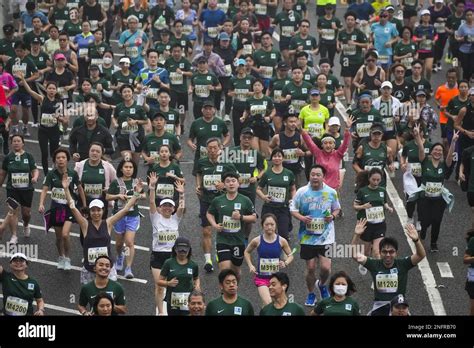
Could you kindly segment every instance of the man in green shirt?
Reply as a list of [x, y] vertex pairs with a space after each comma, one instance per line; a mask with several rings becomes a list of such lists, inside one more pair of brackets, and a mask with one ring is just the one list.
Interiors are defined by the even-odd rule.
[[213, 199], [207, 212], [207, 218], [212, 227], [217, 231], [216, 242], [216, 248], [218, 256], [218, 260], [219, 270], [228, 269], [232, 269], [240, 276], [240, 267], [243, 261], [245, 245], [245, 236], [243, 231], [245, 224], [256, 223], [256, 215], [254, 206], [251, 200], [238, 192], [239, 184], [239, 175], [234, 172], [228, 172], [223, 175], [224, 186], [226, 193], [218, 197]]
[[204, 107], [204, 102], [208, 100], [215, 100], [215, 91], [221, 91], [222, 87], [216, 75], [209, 71], [208, 66], [208, 61], [206, 57], [202, 56], [197, 59], [197, 69], [191, 79], [191, 83], [188, 90], [188, 93], [193, 95], [193, 112], [195, 119], [197, 119], [203, 116], [202, 108]]
[[294, 36], [290, 41], [290, 48], [289, 52], [290, 56], [294, 58], [296, 53], [301, 52], [306, 52], [308, 56], [308, 66], [314, 66], [313, 61], [313, 56], [316, 56], [318, 52], [318, 47], [316, 38], [310, 35], [309, 36], [310, 21], [304, 18], [299, 25], [299, 33]]
[[294, 4], [293, 0], [283, 0], [283, 6], [282, 10], [273, 20], [272, 26], [280, 25], [280, 50], [282, 54], [283, 58], [285, 62], [290, 63], [290, 54], [289, 56], [290, 42], [291, 40], [299, 30], [299, 24], [302, 19], [298, 13], [293, 10]]
[[260, 316], [305, 316], [305, 313], [303, 307], [297, 303], [289, 302], [287, 294], [290, 284], [289, 278], [287, 274], [282, 272], [277, 272], [272, 275], [270, 279], [270, 285], [269, 287], [270, 295], [272, 299], [272, 303], [269, 304], [262, 308], [260, 312]]
[[268, 32], [264, 32], [261, 37], [261, 47], [259, 50], [255, 51], [253, 57], [255, 64], [255, 66], [251, 68], [256, 71], [264, 80], [265, 87], [268, 87], [270, 82], [271, 78], [275, 76], [275, 68], [281, 60], [281, 53], [277, 49], [273, 48], [272, 41], [272, 35]]
[[303, 80], [303, 72], [301, 67], [295, 66], [292, 70], [292, 81], [283, 87], [282, 92], [282, 98], [284, 98], [289, 105], [289, 113], [298, 114], [303, 107], [308, 104], [309, 93], [312, 88], [312, 84]]
[[[398, 243], [396, 239], [390, 237], [386, 237], [380, 242], [379, 248], [382, 259], [370, 258], [359, 252], [355, 253], [354, 260], [366, 268], [371, 273], [374, 285], [374, 304], [370, 315], [375, 316], [388, 316], [390, 312], [390, 302], [394, 296], [401, 294], [405, 296], [408, 278], [408, 271], [414, 267], [425, 258], [426, 253], [417, 231], [413, 224], [406, 224], [406, 235], [412, 240], [416, 248], [415, 254], [402, 258], [397, 258], [398, 247]], [[356, 225], [352, 242], [353, 246], [359, 244], [360, 235], [362, 235], [366, 228], [366, 220], [359, 220]]]
[[254, 316], [254, 311], [252, 305], [248, 300], [238, 295], [238, 275], [231, 269], [225, 269], [220, 272], [218, 277], [219, 279], [219, 285], [222, 295], [214, 300], [210, 301], [206, 308], [206, 316]]
[[[81, 315], [88, 315], [86, 316], [97, 314], [92, 312], [95, 297], [101, 292], [105, 292], [111, 295], [114, 300], [114, 311], [118, 314], [127, 314], [127, 308], [125, 302], [125, 297], [123, 288], [119, 283], [108, 278], [112, 267], [112, 261], [108, 256], [102, 255], [97, 258], [95, 262], [95, 272], [96, 276], [94, 280], [86, 284], [81, 287], [78, 309]], [[88, 304], [90, 307], [91, 311], [86, 310]]]
[[15, 29], [13, 25], [9, 23], [10, 24], [5, 24], [2, 29], [5, 37], [2, 39], [0, 39], [0, 59], [5, 63], [11, 58], [15, 56], [15, 52], [14, 48], [15, 40], [14, 36], [15, 32]]

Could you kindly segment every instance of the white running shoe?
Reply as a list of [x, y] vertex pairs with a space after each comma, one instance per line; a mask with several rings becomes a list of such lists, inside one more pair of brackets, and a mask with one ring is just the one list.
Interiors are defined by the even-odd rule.
[[359, 269], [360, 274], [364, 276], [366, 275], [368, 271], [367, 268], [366, 269], [363, 265], [359, 265], [358, 269]]
[[12, 235], [9, 242], [11, 244], [17, 244], [18, 242], [18, 237], [16, 235]]

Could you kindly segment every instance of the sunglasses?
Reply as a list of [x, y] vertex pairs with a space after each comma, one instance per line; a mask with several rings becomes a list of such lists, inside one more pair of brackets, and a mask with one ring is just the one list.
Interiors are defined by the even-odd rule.
[[380, 18], [386, 18], [389, 16], [387, 15], [381, 15]]
[[396, 253], [396, 250], [392, 249], [390, 250], [381, 250], [381, 254], [388, 254], [392, 255]]

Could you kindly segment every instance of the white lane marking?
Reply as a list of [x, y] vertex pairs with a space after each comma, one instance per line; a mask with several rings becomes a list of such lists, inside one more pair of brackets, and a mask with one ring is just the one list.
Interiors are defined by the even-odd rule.
[[[46, 303], [45, 304], [45, 308], [47, 308], [62, 312], [70, 313], [71, 314], [80, 315], [80, 313], [78, 310], [74, 310], [69, 308], [59, 306]], [[0, 294], [0, 298], [3, 298], [3, 294]], [[36, 301], [33, 301], [33, 303], [36, 307]]]
[[[45, 227], [43, 226], [31, 224], [29, 224], [30, 228], [36, 230], [38, 230], [44, 232]], [[150, 249], [146, 247], [138, 245], [135, 245], [135, 249], [140, 250], [142, 250], [148, 252], [150, 251]], [[78, 233], [70, 232], [70, 236], [79, 238], [80, 236], [80, 234]], [[54, 229], [52, 228], [51, 228], [47, 231], [50, 233], [55, 233]], [[22, 222], [18, 222], [19, 226], [23, 226], [23, 224]], [[116, 243], [115, 241], [111, 241], [111, 243], [115, 245]], [[4, 220], [5, 219], [0, 219], [0, 222], [3, 222]]]
[[[437, 285], [432, 271], [426, 256], [417, 266], [421, 274], [422, 279], [426, 289], [434, 315], [446, 315], [446, 313], [440, 293], [437, 288]], [[408, 222], [408, 217], [402, 200], [401, 200], [395, 187], [387, 171], [386, 176], [386, 188], [390, 198], [399, 218], [402, 228]], [[416, 252], [415, 246], [408, 236], [406, 236], [406, 240], [413, 254]], [[340, 111], [342, 117], [345, 121], [348, 117], [344, 109], [343, 112]]]
[[444, 278], [454, 278], [454, 277], [448, 262], [437, 262], [437, 265], [440, 272], [441, 277]]

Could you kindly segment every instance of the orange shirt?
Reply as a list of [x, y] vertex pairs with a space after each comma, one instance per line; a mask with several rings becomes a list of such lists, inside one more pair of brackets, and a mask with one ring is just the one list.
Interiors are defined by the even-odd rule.
[[[439, 86], [437, 90], [435, 95], [435, 99], [439, 102], [441, 107], [446, 107], [451, 99], [459, 95], [459, 91], [457, 87], [457, 86], [453, 88], [448, 88], [447, 84], [446, 84]], [[441, 111], [440, 114], [440, 124], [446, 124], [448, 120], [443, 111]]]
[[[124, 13], [126, 12], [129, 7], [133, 6], [133, 0], [124, 0], [123, 3], [123, 9]], [[148, 0], [140, 0], [142, 8], [147, 9], [148, 7]]]

